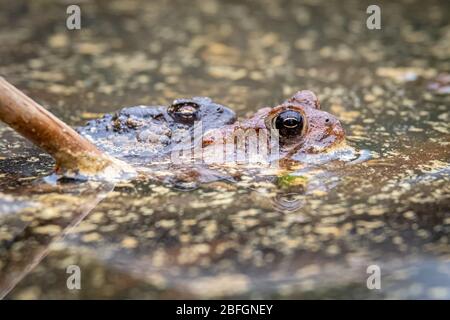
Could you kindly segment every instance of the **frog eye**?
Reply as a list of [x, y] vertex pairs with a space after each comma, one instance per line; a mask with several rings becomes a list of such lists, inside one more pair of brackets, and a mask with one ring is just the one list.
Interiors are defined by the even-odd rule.
[[175, 103], [168, 107], [168, 113], [176, 120], [182, 122], [189, 122], [187, 123], [193, 122], [197, 119], [198, 115], [198, 111], [200, 107], [197, 103], [191, 102], [178, 102], [180, 103]]
[[301, 134], [304, 126], [304, 122], [302, 114], [300, 112], [291, 110], [287, 110], [278, 114], [275, 118], [273, 123], [276, 130], [278, 128], [279, 134], [283, 137], [287, 137], [285, 138], [296, 136]]

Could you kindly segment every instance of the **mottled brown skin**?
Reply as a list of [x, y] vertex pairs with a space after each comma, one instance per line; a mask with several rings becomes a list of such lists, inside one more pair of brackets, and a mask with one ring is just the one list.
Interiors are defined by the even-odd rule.
[[102, 118], [89, 121], [84, 127], [78, 128], [78, 132], [85, 136], [102, 150], [118, 158], [134, 164], [147, 164], [166, 155], [187, 136], [193, 135], [194, 126], [198, 121], [202, 123], [203, 130], [220, 127], [233, 123], [236, 119], [234, 111], [222, 105], [216, 103], [206, 97], [195, 97], [190, 99], [178, 99], [168, 106], [137, 106], [124, 108], [113, 114], [107, 114]]
[[276, 135], [279, 137], [280, 159], [286, 159], [295, 158], [302, 155], [323, 153], [344, 145], [345, 143], [345, 133], [338, 119], [332, 115], [320, 109], [320, 104], [314, 93], [307, 90], [298, 92], [293, 96], [277, 106], [272, 108], [268, 107], [260, 109], [255, 115], [249, 118], [224, 127], [207, 132], [203, 139], [203, 147], [207, 147], [223, 141], [219, 137], [224, 137], [224, 140], [233, 135], [234, 132], [239, 129], [253, 129], [258, 130], [262, 129], [275, 130], [274, 121], [282, 112], [289, 110], [300, 113], [303, 119], [303, 126], [301, 132], [295, 135], [288, 136]]

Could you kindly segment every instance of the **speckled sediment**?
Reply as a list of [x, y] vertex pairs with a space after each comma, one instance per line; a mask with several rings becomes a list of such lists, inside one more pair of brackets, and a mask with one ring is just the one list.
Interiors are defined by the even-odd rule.
[[[450, 266], [449, 99], [444, 76], [450, 72], [450, 9], [448, 1], [378, 1], [382, 11], [382, 30], [368, 30], [365, 23], [369, 1], [188, 1], [82, 1], [82, 30], [68, 32], [65, 27], [65, 4], [48, 1], [0, 1], [0, 73], [73, 127], [128, 105], [164, 105], [178, 97], [209, 96], [245, 117], [263, 106], [273, 106], [302, 88], [316, 92], [323, 109], [340, 119], [351, 146], [372, 151], [372, 160], [331, 171], [325, 167], [306, 179], [311, 188], [308, 194], [284, 190], [270, 181], [220, 181], [186, 192], [144, 178], [113, 186], [70, 183], [53, 186], [41, 182], [40, 178], [51, 173], [52, 160], [2, 125], [0, 131], [0, 291], [7, 292], [5, 282], [14, 287], [6, 297], [10, 299], [50, 298], [210, 298], [214, 297], [277, 298], [450, 298]], [[366, 289], [366, 268], [374, 263], [382, 267], [382, 291]], [[66, 267], [75, 263], [82, 269], [82, 290], [68, 290]], [[24, 273], [37, 256], [43, 258], [36, 267]]]

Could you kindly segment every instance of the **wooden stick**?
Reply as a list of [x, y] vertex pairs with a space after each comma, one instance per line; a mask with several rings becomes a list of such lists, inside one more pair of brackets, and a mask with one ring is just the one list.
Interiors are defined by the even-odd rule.
[[111, 165], [117, 165], [117, 160], [103, 153], [87, 140], [81, 136], [73, 129], [45, 109], [40, 105], [4, 79], [0, 76], [0, 120], [7, 124], [20, 134], [50, 154], [56, 161], [56, 168], [57, 172], [72, 172], [90, 175], [94, 175], [104, 170]]

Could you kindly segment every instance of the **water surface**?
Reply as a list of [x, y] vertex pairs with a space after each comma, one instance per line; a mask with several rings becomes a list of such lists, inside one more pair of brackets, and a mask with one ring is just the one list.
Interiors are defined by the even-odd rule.
[[[242, 117], [255, 112], [260, 106], [273, 106], [302, 88], [315, 91], [324, 109], [341, 119], [352, 147], [370, 150], [373, 160], [324, 173], [320, 182], [328, 187], [306, 195], [276, 192], [262, 181], [258, 187], [223, 181], [204, 185], [193, 191], [183, 191], [149, 180], [138, 180], [116, 185], [66, 182], [51, 186], [41, 179], [52, 173], [52, 159], [1, 124], [0, 131], [0, 290], [8, 298], [208, 298], [217, 297], [260, 298], [450, 298], [449, 226], [450, 222], [450, 172], [449, 95], [429, 88], [439, 74], [450, 72], [450, 7], [447, 1], [421, 1], [381, 2], [382, 30], [367, 30], [365, 11], [370, 2], [288, 1], [198, 1], [194, 4], [181, 1], [93, 1], [82, 3], [82, 30], [69, 32], [65, 26], [65, 2], [41, 1], [0, 1], [0, 73], [73, 127], [124, 106], [169, 104], [175, 98], [207, 95], [219, 103], [232, 107]], [[68, 290], [66, 267], [75, 264], [82, 269], [82, 290]], [[367, 290], [368, 265], [379, 265], [382, 275], [382, 290]]]

